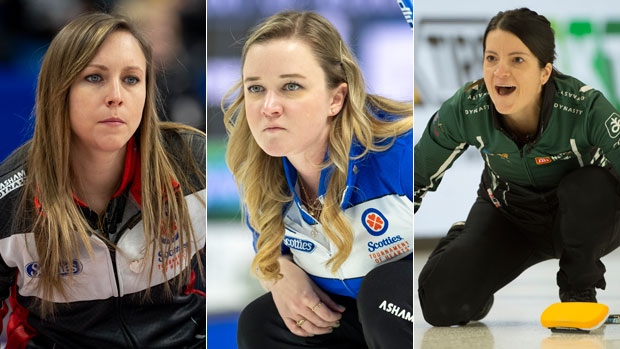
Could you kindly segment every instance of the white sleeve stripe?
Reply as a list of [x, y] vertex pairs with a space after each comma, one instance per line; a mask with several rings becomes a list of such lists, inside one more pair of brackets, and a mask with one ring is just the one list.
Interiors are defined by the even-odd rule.
[[443, 177], [444, 174], [448, 167], [452, 164], [455, 159], [464, 149], [467, 143], [460, 143], [453, 151], [450, 155], [442, 164], [434, 174], [430, 176], [430, 181], [429, 185], [420, 189], [416, 191], [416, 193], [425, 192], [433, 188], [436, 180]]
[[577, 157], [580, 167], [583, 167], [584, 165], [582, 157], [577, 147], [575, 139], [570, 139], [571, 148]]

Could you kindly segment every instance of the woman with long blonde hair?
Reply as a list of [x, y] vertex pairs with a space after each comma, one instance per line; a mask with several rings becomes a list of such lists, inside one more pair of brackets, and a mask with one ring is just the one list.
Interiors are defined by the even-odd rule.
[[[332, 24], [316, 13], [291, 11], [275, 14], [256, 27], [246, 41], [242, 53], [242, 78], [223, 99], [224, 117], [229, 136], [226, 159], [238, 185], [247, 221], [253, 232], [256, 254], [252, 267], [268, 293], [246, 307], [239, 318], [238, 343], [240, 348], [311, 347], [318, 345], [334, 347], [410, 347], [412, 342], [412, 249], [413, 245], [412, 136], [412, 103], [400, 102], [367, 93], [362, 73], [354, 57]], [[408, 310], [408, 316], [393, 315], [381, 309], [384, 300]], [[228, 103], [235, 90], [238, 96]]]
[[[70, 347], [77, 348], [110, 347], [117, 348], [154, 347], [183, 348], [204, 345], [206, 302], [204, 292], [205, 205], [205, 134], [187, 126], [160, 122], [157, 113], [157, 92], [151, 50], [147, 42], [129, 21], [119, 16], [96, 13], [80, 16], [62, 28], [52, 41], [43, 59], [38, 82], [35, 109], [35, 125], [33, 138], [13, 153], [0, 167], [0, 257], [0, 297], [11, 302], [11, 312], [7, 328], [8, 347]], [[5, 301], [2, 314], [6, 315], [7, 309]]]

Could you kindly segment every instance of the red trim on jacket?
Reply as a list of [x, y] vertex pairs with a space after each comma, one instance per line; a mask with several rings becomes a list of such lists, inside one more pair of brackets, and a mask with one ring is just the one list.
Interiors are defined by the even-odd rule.
[[196, 290], [194, 287], [196, 279], [196, 274], [194, 270], [192, 270], [190, 274], [190, 279], [188, 283], [185, 287], [184, 292], [185, 295], [189, 295], [193, 293], [201, 296], [206, 298], [206, 294], [205, 292], [200, 290]]
[[[16, 284], [17, 280], [17, 276], [15, 282], [11, 288], [11, 295], [9, 299], [12, 311], [8, 320], [6, 333], [7, 335], [7, 340], [6, 349], [25, 349], [30, 340], [37, 335], [37, 331], [32, 327], [28, 323], [29, 310], [18, 303], [16, 298], [17, 290]], [[4, 316], [6, 312], [5, 309], [6, 305], [3, 301], [2, 311]]]
[[[140, 157], [134, 137], [132, 137], [127, 144], [122, 179], [119, 187], [112, 197], [112, 199], [122, 194], [127, 187], [127, 186], [131, 184], [130, 191], [132, 195], [141, 207], [141, 187], [140, 183], [141, 173], [140, 167], [141, 169]], [[34, 196], [34, 206], [41, 215], [43, 213], [42, 206], [37, 196]], [[72, 196], [74, 200], [79, 206], [88, 207], [88, 205], [81, 200], [72, 192]]]
[[[140, 158], [134, 137], [132, 137], [127, 143], [125, 159], [121, 183], [117, 191], [113, 194], [111, 198], [114, 198], [121, 195], [127, 187], [127, 186], [131, 184], [130, 190], [132, 195], [135, 197], [139, 204], [141, 204], [140, 185]], [[72, 192], [73, 197], [77, 204], [83, 207], [88, 207], [88, 205], [81, 200]], [[135, 195], [135, 187], [138, 187], [138, 196]]]

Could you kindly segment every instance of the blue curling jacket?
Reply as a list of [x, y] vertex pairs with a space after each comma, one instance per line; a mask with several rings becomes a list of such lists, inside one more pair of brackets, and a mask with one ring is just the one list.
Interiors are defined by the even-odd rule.
[[[412, 259], [413, 247], [413, 138], [411, 130], [396, 138], [390, 148], [381, 152], [370, 152], [361, 158], [357, 158], [365, 149], [357, 143], [352, 144], [346, 187], [342, 196], [341, 207], [351, 224], [354, 236], [352, 251], [346, 260], [334, 275], [331, 271], [331, 267], [325, 265], [336, 251], [336, 246], [324, 235], [322, 225], [311, 216], [302, 204], [299, 194], [297, 171], [285, 156], [283, 164], [290, 191], [295, 195], [284, 211], [285, 234], [282, 247], [283, 254], [292, 254], [295, 263], [304, 270], [319, 287], [328, 292], [356, 298], [362, 278], [371, 270], [380, 265], [405, 258]], [[330, 177], [330, 167], [322, 170], [319, 188], [319, 200], [324, 197]], [[259, 233], [253, 230], [255, 249]]]

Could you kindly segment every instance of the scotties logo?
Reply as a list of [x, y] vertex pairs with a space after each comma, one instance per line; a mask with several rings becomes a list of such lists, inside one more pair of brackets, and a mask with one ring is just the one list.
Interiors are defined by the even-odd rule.
[[[63, 277], [67, 276], [71, 274], [76, 275], [80, 274], [83, 270], [83, 264], [78, 260], [73, 260], [71, 265], [66, 264], [59, 267], [59, 275]], [[38, 260], [30, 263], [25, 266], [25, 271], [28, 276], [32, 278], [36, 278], [40, 277], [41, 270], [38, 264]]]
[[286, 246], [290, 248], [304, 252], [312, 252], [315, 248], [315, 244], [309, 241], [303, 240], [297, 238], [289, 237], [285, 237], [283, 241]]
[[179, 235], [178, 231], [174, 231], [176, 232], [171, 236], [167, 235], [168, 234], [163, 234], [161, 239], [163, 244], [171, 244], [175, 242], [179, 239]]
[[388, 228], [388, 221], [384, 215], [378, 210], [373, 208], [368, 208], [362, 215], [362, 224], [371, 235], [375, 236], [379, 236], [386, 232]]

